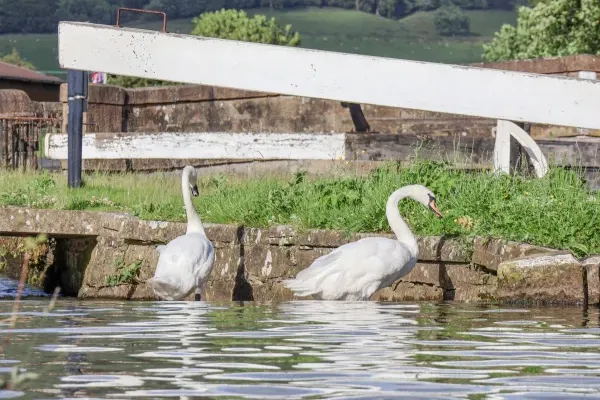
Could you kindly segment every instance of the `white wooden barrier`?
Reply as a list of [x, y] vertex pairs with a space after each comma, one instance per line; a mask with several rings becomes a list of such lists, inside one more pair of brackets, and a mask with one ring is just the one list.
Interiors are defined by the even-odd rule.
[[[61, 22], [59, 26], [59, 61], [62, 68], [104, 72], [123, 75], [232, 88], [359, 103], [451, 113], [503, 120], [600, 129], [600, 82], [595, 80], [560, 77], [517, 72], [375, 57], [201, 37], [85, 23]], [[525, 140], [520, 133], [517, 138], [537, 159], [539, 176], [544, 174], [545, 159], [533, 140]], [[506, 149], [501, 149], [496, 156], [498, 170], [506, 170]], [[519, 130], [500, 123], [513, 135]], [[505, 143], [507, 137], [500, 137], [498, 143]], [[196, 153], [194, 158], [200, 158], [204, 152]]]
[[62, 68], [105, 72], [115, 74], [232, 88], [395, 107], [418, 109], [516, 121], [600, 129], [600, 82], [592, 80], [550, 76], [526, 73], [348, 54], [159, 32], [86, 23], [60, 22], [59, 27], [59, 61]]
[[[106, 134], [87, 134], [83, 136], [82, 159], [118, 159], [122, 158], [133, 159], [287, 159], [332, 160], [345, 158], [345, 134], [263, 133], [189, 133], [166, 132], [150, 134], [144, 133], [132, 135]], [[45, 156], [50, 159], [68, 159], [67, 134], [47, 134], [45, 138]]]

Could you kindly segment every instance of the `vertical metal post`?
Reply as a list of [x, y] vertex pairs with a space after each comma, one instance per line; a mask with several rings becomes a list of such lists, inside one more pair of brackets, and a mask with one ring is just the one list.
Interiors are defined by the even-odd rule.
[[67, 128], [68, 134], [68, 185], [72, 188], [78, 188], [81, 184], [82, 158], [83, 115], [87, 82], [85, 79], [86, 75], [84, 71], [68, 70], [67, 82], [68, 84], [68, 124]]

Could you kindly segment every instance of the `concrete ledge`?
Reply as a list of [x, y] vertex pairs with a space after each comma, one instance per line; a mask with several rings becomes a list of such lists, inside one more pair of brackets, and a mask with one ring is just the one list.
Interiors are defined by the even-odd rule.
[[582, 304], [588, 302], [587, 284], [581, 264], [570, 252], [556, 251], [551, 253], [532, 255], [503, 262], [498, 267], [498, 288], [497, 297], [502, 300], [513, 302], [559, 303], [575, 303]]
[[[39, 210], [14, 207], [0, 208], [0, 270], [18, 279], [21, 258], [17, 256], [22, 237], [45, 233], [51, 238], [51, 244], [37, 251], [35, 273], [28, 282], [51, 292], [56, 285], [63, 287], [66, 294], [82, 297], [132, 299], [154, 299], [153, 293], [146, 282], [153, 274], [159, 255], [155, 248], [185, 233], [186, 224], [177, 222], [147, 221], [124, 214], [82, 211]], [[600, 255], [580, 261], [567, 252], [498, 239], [475, 238], [472, 245], [462, 240], [433, 236], [418, 237], [419, 261], [411, 273], [373, 295], [372, 300], [389, 301], [429, 301], [451, 300], [467, 302], [492, 301], [600, 304]], [[345, 243], [369, 236], [394, 237], [390, 234], [360, 233], [348, 235], [342, 231], [324, 230], [299, 231], [290, 226], [274, 226], [267, 228], [256, 228], [237, 225], [206, 224], [206, 233], [215, 246], [216, 262], [204, 296], [206, 300], [242, 300], [275, 301], [293, 299], [292, 293], [280, 283], [307, 267], [318, 257]], [[141, 266], [133, 280], [111, 283], [118, 271], [137, 263]]]

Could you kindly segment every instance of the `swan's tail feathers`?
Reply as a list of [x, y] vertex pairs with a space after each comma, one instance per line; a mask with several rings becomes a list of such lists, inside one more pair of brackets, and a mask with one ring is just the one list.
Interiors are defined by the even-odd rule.
[[150, 284], [153, 290], [154, 294], [162, 300], [180, 300], [186, 297], [187, 292], [182, 289], [178, 284], [167, 279], [162, 277], [157, 277], [155, 276], [147, 281], [148, 284]]
[[282, 284], [289, 289], [294, 292], [294, 295], [298, 297], [305, 297], [317, 294], [320, 290], [309, 285], [306, 284], [306, 282], [296, 279], [288, 279], [282, 281]]

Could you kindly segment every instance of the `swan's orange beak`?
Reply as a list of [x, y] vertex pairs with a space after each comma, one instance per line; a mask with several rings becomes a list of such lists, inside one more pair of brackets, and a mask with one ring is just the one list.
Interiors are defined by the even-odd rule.
[[430, 209], [440, 218], [443, 218], [443, 214], [439, 211], [436, 205], [436, 203], [434, 199], [433, 198], [429, 204]]

